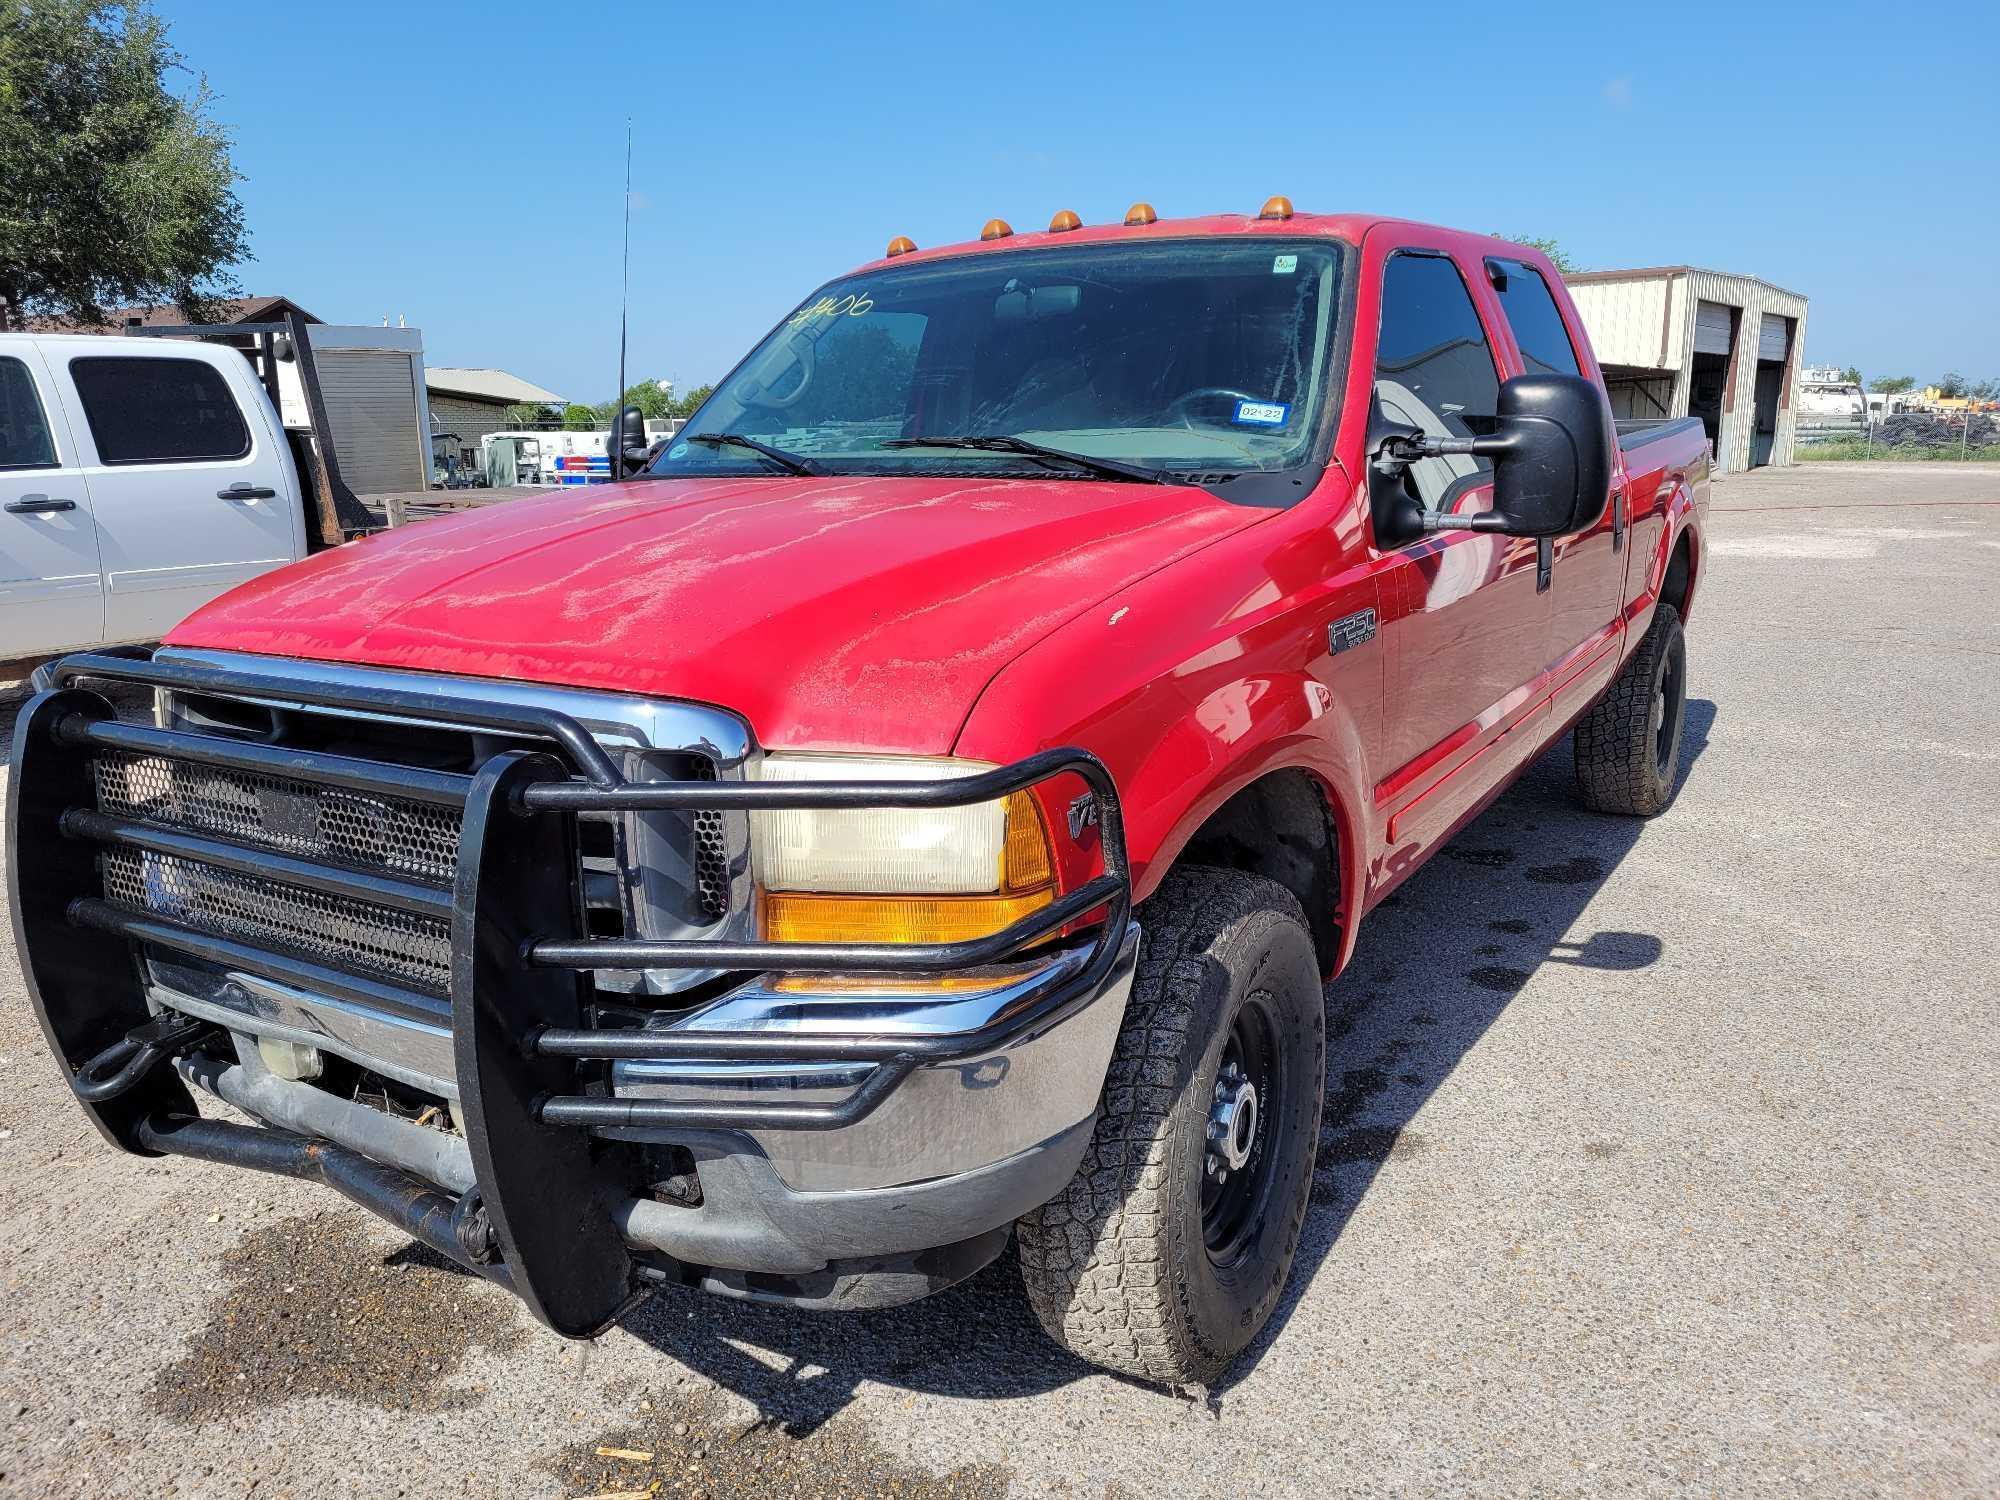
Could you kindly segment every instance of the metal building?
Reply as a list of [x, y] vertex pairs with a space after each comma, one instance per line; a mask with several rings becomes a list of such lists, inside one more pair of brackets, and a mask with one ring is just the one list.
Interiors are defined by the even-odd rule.
[[1685, 266], [1574, 273], [1564, 278], [1582, 317], [1620, 417], [1701, 417], [1723, 473], [1793, 463], [1797, 381], [1808, 299], [1762, 280]]

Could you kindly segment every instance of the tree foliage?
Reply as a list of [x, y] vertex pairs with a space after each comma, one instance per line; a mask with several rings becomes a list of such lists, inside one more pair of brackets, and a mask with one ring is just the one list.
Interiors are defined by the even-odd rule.
[[1912, 389], [1916, 383], [1914, 377], [1906, 376], [1879, 376], [1869, 383], [1869, 388], [1872, 392], [1890, 394], [1906, 392]]
[[1567, 275], [1586, 269], [1566, 253], [1555, 239], [1523, 235], [1503, 236], [1496, 232], [1492, 237], [1503, 239], [1538, 250], [1547, 255], [1560, 274]]
[[1940, 398], [1964, 398], [1968, 392], [1968, 383], [1965, 377], [1957, 371], [1950, 371], [1941, 376], [1936, 384]]
[[198, 75], [184, 95], [168, 90], [168, 74], [186, 72], [182, 58], [168, 43], [166, 27], [141, 0], [0, 0], [0, 328], [41, 313], [86, 323], [102, 323], [107, 305], [172, 302], [194, 321], [214, 317], [213, 298], [237, 290], [225, 269], [242, 261], [248, 249], [226, 134], [208, 114], [212, 96]]
[[1862, 376], [1859, 368], [1850, 366], [1845, 368], [1840, 374], [1843, 381], [1858, 385], [1862, 384]]
[[[638, 407], [647, 422], [689, 417], [712, 392], [713, 385], [704, 384], [681, 394], [670, 389], [671, 383], [656, 379], [642, 381], [627, 388], [623, 404]], [[608, 425], [616, 414], [618, 403], [604, 401], [590, 408], [598, 425]]]

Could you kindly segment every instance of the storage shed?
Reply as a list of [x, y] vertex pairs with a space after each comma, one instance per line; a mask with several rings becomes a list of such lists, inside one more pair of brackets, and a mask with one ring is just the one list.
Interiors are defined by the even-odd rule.
[[1565, 278], [1603, 370], [1618, 417], [1700, 417], [1723, 473], [1794, 462], [1795, 396], [1808, 299], [1760, 279], [1683, 266], [1640, 269], [1573, 273]]

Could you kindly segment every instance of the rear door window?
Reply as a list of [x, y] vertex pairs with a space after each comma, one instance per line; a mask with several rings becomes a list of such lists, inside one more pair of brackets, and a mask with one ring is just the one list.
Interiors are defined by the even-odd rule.
[[1485, 265], [1528, 372], [1581, 375], [1579, 361], [1549, 287], [1537, 269], [1517, 260], [1489, 258]]
[[[1384, 266], [1381, 321], [1375, 375], [1375, 396], [1384, 418], [1432, 436], [1462, 438], [1494, 432], [1499, 379], [1484, 326], [1456, 262], [1441, 254], [1403, 251], [1392, 255]], [[1491, 461], [1463, 454], [1417, 460], [1407, 473], [1418, 498], [1425, 507], [1442, 507], [1453, 490], [1491, 470]]]
[[180, 463], [237, 459], [250, 452], [248, 426], [222, 373], [204, 361], [170, 358], [85, 356], [73, 359], [69, 368], [103, 464]]
[[53, 467], [57, 461], [51, 432], [31, 373], [21, 359], [0, 356], [0, 469], [15, 469]]

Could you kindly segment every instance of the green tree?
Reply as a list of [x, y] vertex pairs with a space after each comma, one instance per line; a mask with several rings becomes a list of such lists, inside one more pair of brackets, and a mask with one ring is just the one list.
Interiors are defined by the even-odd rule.
[[1875, 378], [1869, 385], [1870, 390], [1877, 393], [1892, 394], [1910, 391], [1915, 385], [1914, 377], [1907, 376], [1885, 376]]
[[185, 69], [182, 57], [168, 44], [166, 27], [141, 0], [0, 0], [0, 328], [19, 326], [28, 315], [44, 314], [100, 324], [109, 305], [172, 302], [194, 321], [214, 317], [213, 299], [238, 289], [225, 270], [245, 259], [247, 245], [226, 134], [210, 116], [211, 94], [198, 74], [184, 96], [169, 91], [165, 76]]
[[525, 402], [510, 404], [504, 409], [503, 419], [509, 428], [529, 427], [549, 421], [553, 415], [552, 408], [542, 403]]
[[563, 429], [573, 431], [587, 431], [596, 429], [602, 422], [608, 422], [608, 415], [601, 419], [597, 407], [581, 403], [571, 402], [562, 407], [560, 419]]
[[1858, 367], [1847, 367], [1841, 372], [1842, 380], [1858, 385], [1862, 384], [1862, 376]]
[[1969, 393], [1973, 398], [1983, 401], [2000, 400], [2000, 379], [1987, 379], [1969, 386]]
[[1567, 254], [1553, 238], [1520, 235], [1504, 236], [1495, 232], [1494, 238], [1510, 240], [1515, 243], [1536, 249], [1547, 255], [1559, 273], [1566, 275], [1582, 271], [1584, 267]]
[[675, 398], [670, 415], [682, 419], [688, 418], [711, 396], [715, 388], [712, 384], [704, 383]]
[[1963, 375], [1955, 371], [1946, 372], [1936, 383], [1940, 396], [1946, 398], [1961, 398], [1967, 395], [1967, 381]]

